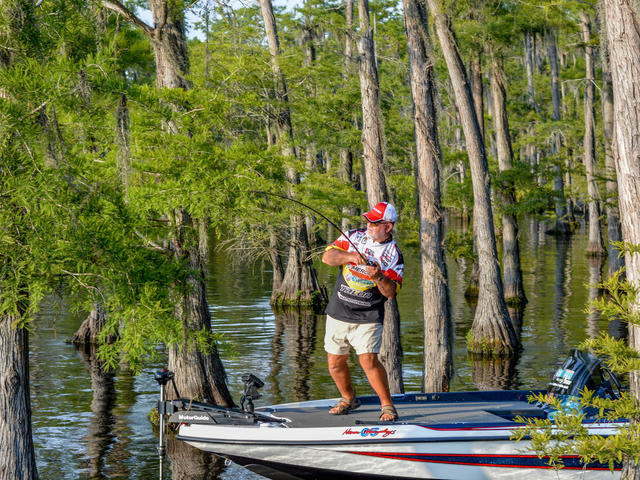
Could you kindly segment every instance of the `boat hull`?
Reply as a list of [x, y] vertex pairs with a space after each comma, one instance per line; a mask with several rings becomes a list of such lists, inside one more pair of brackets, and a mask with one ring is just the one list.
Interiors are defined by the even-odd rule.
[[[510, 439], [513, 428], [501, 427], [450, 427], [440, 428], [422, 425], [360, 425], [347, 427], [303, 428], [296, 429], [277, 426], [230, 427], [205, 425], [182, 426], [179, 437], [196, 448], [229, 458], [240, 464], [271, 478], [325, 478], [332, 476], [359, 478], [381, 478], [468, 479], [518, 479], [526, 478], [547, 479], [604, 479], [611, 480], [619, 478], [619, 471], [611, 471], [604, 465], [597, 464], [583, 465], [577, 456], [568, 455], [563, 458], [565, 466], [559, 470], [550, 466], [547, 458], [539, 458], [528, 450], [529, 441], [516, 442]], [[595, 433], [607, 434], [613, 431], [613, 426], [598, 425], [593, 427]], [[282, 477], [272, 472], [284, 472]], [[261, 472], [259, 465], [268, 468]]]

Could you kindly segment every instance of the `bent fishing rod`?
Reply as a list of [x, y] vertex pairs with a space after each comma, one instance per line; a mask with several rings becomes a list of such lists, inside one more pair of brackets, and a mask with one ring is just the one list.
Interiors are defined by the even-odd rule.
[[300, 201], [282, 194], [275, 193], [271, 192], [261, 191], [257, 191], [253, 190], [255, 191], [250, 191], [253, 193], [281, 198], [295, 203], [310, 210], [321, 217], [325, 220], [337, 230], [340, 234], [346, 238], [349, 243], [355, 250], [361, 258], [365, 261], [366, 265], [373, 266], [378, 265], [369, 260], [361, 253], [357, 247], [345, 233], [331, 220], [326, 216], [314, 208]]

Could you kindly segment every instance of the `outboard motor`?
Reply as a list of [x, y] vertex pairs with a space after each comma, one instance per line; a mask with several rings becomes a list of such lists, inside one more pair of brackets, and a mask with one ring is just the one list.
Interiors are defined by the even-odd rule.
[[[584, 389], [594, 391], [594, 397], [614, 399], [620, 398], [621, 386], [617, 378], [602, 362], [599, 358], [586, 351], [572, 350], [569, 356], [562, 366], [557, 370], [548, 386], [548, 395], [556, 397], [561, 400], [562, 409], [567, 413], [581, 414], [580, 398]], [[553, 419], [555, 412], [554, 408], [547, 406], [548, 418]], [[584, 412], [588, 415], [596, 413], [595, 412]]]

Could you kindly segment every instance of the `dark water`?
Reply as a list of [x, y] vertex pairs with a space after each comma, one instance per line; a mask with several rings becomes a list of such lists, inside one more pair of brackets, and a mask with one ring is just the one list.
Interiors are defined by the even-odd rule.
[[[121, 371], [113, 377], [92, 369], [91, 362], [64, 341], [73, 334], [80, 320], [66, 313], [65, 305], [46, 304], [31, 337], [31, 355], [33, 426], [39, 472], [42, 479], [158, 479], [157, 441], [146, 416], [157, 400], [157, 386], [152, 377], [157, 365], [152, 365], [137, 377]], [[526, 292], [529, 301], [522, 317], [522, 352], [515, 364], [482, 364], [467, 358], [464, 339], [472, 320], [472, 311], [463, 294], [470, 269], [450, 261], [449, 272], [456, 337], [454, 390], [543, 387], [570, 348], [601, 330], [619, 334], [619, 328], [583, 312], [589, 296], [598, 293], [588, 285], [597, 281], [601, 272], [606, 272], [606, 264], [588, 260], [585, 254], [587, 241], [584, 229], [577, 232], [568, 242], [544, 234], [543, 225], [530, 220], [521, 226], [521, 251]], [[260, 404], [338, 396], [327, 371], [322, 343], [324, 320], [323, 316], [274, 315], [269, 306], [271, 274], [259, 265], [229, 263], [230, 253], [215, 251], [211, 263], [211, 281], [208, 286], [214, 329], [224, 333], [230, 349], [223, 354], [232, 393], [238, 400], [242, 388], [240, 376], [249, 371], [266, 381]], [[401, 314], [405, 388], [407, 392], [421, 390], [422, 352], [422, 300], [419, 284], [419, 264], [417, 251], [404, 247], [406, 270], [403, 289], [398, 299]], [[166, 462], [164, 479], [253, 479], [262, 478], [234, 465], [226, 467], [208, 457], [191, 457], [186, 452], [174, 452], [169, 446], [172, 462]], [[372, 393], [361, 371], [353, 368], [354, 380], [358, 394]], [[318, 264], [320, 279], [330, 289], [333, 284], [335, 270]]]

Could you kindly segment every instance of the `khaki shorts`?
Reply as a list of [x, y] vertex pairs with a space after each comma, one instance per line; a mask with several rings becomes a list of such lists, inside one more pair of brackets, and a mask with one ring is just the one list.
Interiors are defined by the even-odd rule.
[[357, 355], [368, 353], [379, 353], [382, 341], [383, 324], [379, 323], [350, 323], [335, 319], [327, 314], [326, 327], [326, 331], [324, 341], [324, 347], [326, 352], [336, 355], [344, 355], [348, 354], [350, 346], [353, 347]]

